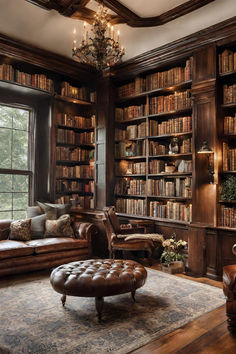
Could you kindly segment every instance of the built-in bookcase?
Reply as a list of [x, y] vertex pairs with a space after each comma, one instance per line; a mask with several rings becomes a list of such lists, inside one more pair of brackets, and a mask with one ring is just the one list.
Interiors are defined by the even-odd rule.
[[124, 215], [149, 217], [158, 220], [176, 221], [182, 223], [191, 223], [192, 215], [192, 106], [191, 98], [192, 68], [192, 58], [183, 61], [180, 65], [143, 75], [124, 85], [118, 87], [117, 92], [118, 97], [116, 102], [115, 115], [115, 170], [116, 176], [115, 191], [115, 202], [117, 212]]
[[220, 107], [219, 114], [222, 122], [219, 125], [219, 140], [221, 144], [222, 154], [222, 162], [220, 178], [218, 225], [227, 228], [236, 228], [236, 200], [227, 200], [222, 198], [221, 191], [221, 187], [223, 183], [230, 178], [234, 178], [236, 181], [236, 46], [234, 43], [233, 45], [219, 49], [218, 61], [220, 90]]

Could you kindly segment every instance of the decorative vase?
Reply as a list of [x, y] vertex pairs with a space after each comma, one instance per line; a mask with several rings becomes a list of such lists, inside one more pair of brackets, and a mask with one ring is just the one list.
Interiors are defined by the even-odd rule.
[[162, 266], [162, 271], [172, 274], [183, 273], [185, 270], [185, 266], [183, 261], [174, 261], [170, 263], [163, 263]]

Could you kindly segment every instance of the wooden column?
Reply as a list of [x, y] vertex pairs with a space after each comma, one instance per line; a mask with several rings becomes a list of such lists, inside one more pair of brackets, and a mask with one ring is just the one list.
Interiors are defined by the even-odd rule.
[[208, 163], [207, 155], [197, 153], [201, 147], [204, 141], [208, 142], [210, 148], [214, 151], [214, 155], [210, 156], [214, 167], [215, 176], [217, 175], [216, 152], [216, 60], [216, 50], [215, 46], [208, 46], [194, 52], [194, 68], [192, 89], [193, 105], [193, 197], [193, 223], [189, 228], [189, 240], [188, 244], [189, 252], [189, 271], [196, 275], [202, 275], [206, 274], [206, 226], [216, 226], [216, 184], [209, 184]]
[[114, 187], [114, 89], [109, 69], [103, 71], [103, 73], [98, 80], [97, 89], [97, 112], [96, 117], [97, 117], [95, 138], [96, 142], [96, 157], [95, 174], [96, 196], [96, 204], [94, 208], [101, 209], [105, 206], [114, 204], [114, 195], [113, 191]]

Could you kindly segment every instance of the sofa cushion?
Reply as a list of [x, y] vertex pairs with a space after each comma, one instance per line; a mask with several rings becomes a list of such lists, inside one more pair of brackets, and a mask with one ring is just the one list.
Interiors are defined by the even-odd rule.
[[57, 209], [51, 206], [47, 205], [44, 203], [37, 201], [37, 203], [40, 208], [41, 212], [46, 214], [47, 215], [47, 219], [54, 220], [58, 219], [57, 218]]
[[24, 220], [16, 220], [11, 222], [10, 228], [10, 232], [9, 239], [14, 240], [22, 241], [26, 241], [31, 239], [31, 219], [26, 219]]
[[53, 238], [47, 238], [36, 240], [27, 241], [26, 244], [34, 248], [35, 253], [38, 254], [53, 252], [64, 250], [78, 249], [83, 248], [87, 248], [88, 244], [87, 240], [80, 240], [71, 238], [63, 237], [55, 238], [57, 237]]
[[37, 215], [39, 216], [32, 217], [31, 222], [31, 237], [32, 241], [34, 239], [43, 238], [44, 236], [45, 228], [46, 214], [41, 214], [43, 215]]
[[72, 237], [75, 235], [71, 226], [71, 221], [70, 216], [69, 214], [65, 214], [61, 216], [56, 220], [46, 220], [45, 227], [45, 237], [60, 237], [58, 236], [67, 237]]
[[12, 240], [1, 240], [0, 243], [0, 259], [10, 258], [15, 257], [31, 255], [34, 253], [34, 248], [29, 245], [28, 245], [23, 242]]

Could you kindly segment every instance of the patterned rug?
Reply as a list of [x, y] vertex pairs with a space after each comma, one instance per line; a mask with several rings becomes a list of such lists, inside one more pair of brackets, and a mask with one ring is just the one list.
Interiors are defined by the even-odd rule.
[[90, 354], [97, 354], [110, 353], [123, 354], [135, 349], [167, 333], [224, 304], [225, 300], [221, 289], [195, 282], [154, 270], [148, 270], [148, 277], [145, 286], [136, 291], [136, 304], [132, 300], [130, 294], [109, 297], [105, 298], [103, 318], [100, 324], [95, 314], [95, 304], [93, 298], [67, 297], [66, 308], [62, 307], [59, 294], [54, 291], [50, 285], [48, 276], [42, 275], [35, 276], [31, 279], [12, 281], [9, 286], [0, 287], [0, 354], [13, 353], [67, 354], [71, 353]]

